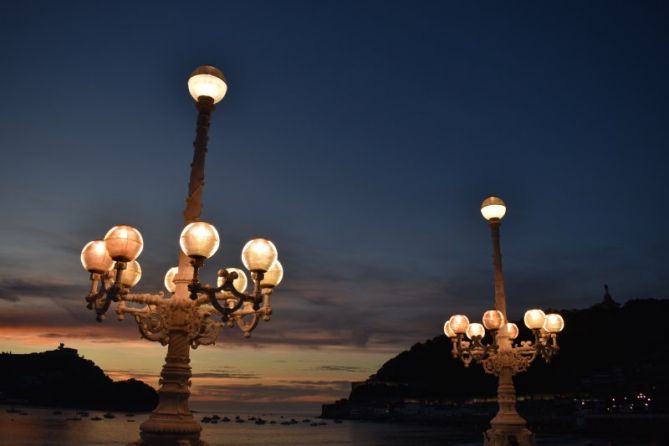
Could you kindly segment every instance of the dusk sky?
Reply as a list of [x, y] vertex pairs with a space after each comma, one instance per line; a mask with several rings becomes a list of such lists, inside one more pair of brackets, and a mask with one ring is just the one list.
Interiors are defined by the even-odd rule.
[[264, 235], [276, 243], [286, 274], [273, 299], [274, 316], [245, 340], [238, 329], [224, 329], [215, 347], [201, 347], [192, 354], [195, 400], [320, 403], [348, 395], [348, 382], [365, 379], [394, 354], [441, 333], [444, 320], [457, 311], [476, 319], [493, 301], [491, 246], [488, 228], [478, 209], [486, 195], [502, 196], [509, 208], [501, 230], [510, 317], [519, 317], [528, 308], [584, 308], [600, 301], [607, 282], [615, 300], [669, 297], [669, 206], [663, 204], [669, 190], [669, 7], [663, 2], [574, 2], [290, 1], [201, 2], [3, 1], [0, 5], [0, 149], [0, 351], [27, 352], [50, 349], [64, 341], [116, 377], [137, 376], [155, 385], [166, 348], [140, 339], [134, 320], [97, 322], [83, 301], [90, 282], [78, 259], [82, 246], [116, 224], [127, 223], [140, 229], [146, 245], [139, 259], [145, 274], [136, 291], [160, 291], [165, 271], [176, 263], [197, 112], [185, 84], [192, 70], [206, 62], [223, 70], [230, 90], [212, 116], [202, 219], [218, 227], [223, 249], [205, 265], [201, 278], [213, 284], [218, 267], [240, 265], [240, 251], [247, 239]]

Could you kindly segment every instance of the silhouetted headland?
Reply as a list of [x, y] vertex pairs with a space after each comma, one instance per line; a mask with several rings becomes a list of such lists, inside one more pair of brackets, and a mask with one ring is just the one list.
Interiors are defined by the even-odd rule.
[[[560, 352], [549, 365], [540, 358], [535, 360], [528, 371], [513, 378], [517, 388], [519, 412], [531, 423], [535, 421], [542, 426], [561, 423], [570, 428], [586, 419], [595, 427], [597, 417], [651, 419], [666, 430], [669, 417], [669, 357], [666, 352], [669, 338], [666, 322], [669, 311], [669, 300], [632, 300], [621, 306], [612, 299], [607, 288], [603, 302], [585, 309], [556, 311], [564, 317], [566, 327], [559, 337]], [[461, 419], [463, 423], [486, 424], [496, 411], [496, 378], [483, 372], [482, 367], [474, 363], [467, 368], [451, 355], [451, 341], [442, 335], [414, 346], [391, 359], [366, 381], [353, 383], [349, 397], [323, 406], [322, 417], [329, 418], [391, 420], [437, 421]], [[520, 339], [534, 339], [521, 321], [516, 321], [521, 330]]]
[[0, 353], [0, 403], [69, 408], [76, 408], [115, 411], [150, 411], [156, 406], [158, 399], [156, 391], [150, 386], [138, 380], [113, 381], [93, 361], [82, 358], [75, 349], [65, 348], [62, 343], [58, 349], [39, 353], [22, 354]]

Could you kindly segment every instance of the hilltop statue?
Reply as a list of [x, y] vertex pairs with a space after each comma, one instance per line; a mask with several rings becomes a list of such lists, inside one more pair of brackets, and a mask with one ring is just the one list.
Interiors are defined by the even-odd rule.
[[604, 309], [612, 309], [616, 310], [620, 308], [620, 304], [613, 300], [613, 299], [609, 291], [609, 288], [607, 284], [604, 284], [605, 293], [603, 297], [603, 301], [598, 306]]

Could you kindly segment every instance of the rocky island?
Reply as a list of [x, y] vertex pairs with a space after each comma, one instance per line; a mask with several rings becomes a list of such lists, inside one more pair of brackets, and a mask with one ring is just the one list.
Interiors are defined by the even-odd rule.
[[68, 408], [139, 412], [152, 410], [156, 405], [158, 400], [157, 393], [152, 387], [138, 380], [113, 381], [93, 361], [85, 359], [78, 354], [77, 350], [65, 347], [62, 343], [57, 349], [39, 353], [22, 354], [0, 353], [0, 404], [10, 404]]

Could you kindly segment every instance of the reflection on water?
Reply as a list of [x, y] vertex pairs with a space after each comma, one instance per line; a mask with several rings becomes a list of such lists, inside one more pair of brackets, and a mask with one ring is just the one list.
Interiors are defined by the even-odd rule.
[[[446, 427], [380, 423], [352, 422], [345, 421], [339, 425], [327, 420], [328, 425], [316, 426], [302, 422], [304, 416], [294, 417], [300, 422], [292, 425], [280, 425], [281, 421], [289, 420], [291, 416], [283, 415], [262, 414], [262, 418], [269, 422], [263, 425], [255, 425], [252, 421], [211, 424], [204, 424], [202, 438], [214, 446], [232, 445], [241, 446], [311, 446], [315, 444], [329, 446], [470, 446], [482, 444], [480, 433], [463, 434]], [[54, 414], [52, 409], [21, 408], [27, 415], [7, 412], [8, 407], [0, 407], [0, 444], [10, 446], [63, 446], [72, 445], [101, 446], [124, 445], [138, 438], [139, 424], [147, 418], [145, 414], [132, 417], [119, 413], [112, 419], [103, 418], [102, 412], [91, 412], [90, 416], [78, 421], [66, 419], [79, 416], [72, 410], [62, 410], [62, 414]], [[538, 444], [545, 446], [607, 446], [609, 441], [574, 438], [538, 437]], [[237, 414], [218, 413], [222, 416], [226, 415], [233, 419]], [[90, 419], [97, 416], [103, 419], [96, 421]], [[206, 414], [197, 414], [199, 418]], [[614, 443], [618, 446], [625, 443]], [[241, 415], [246, 420], [247, 416]]]

